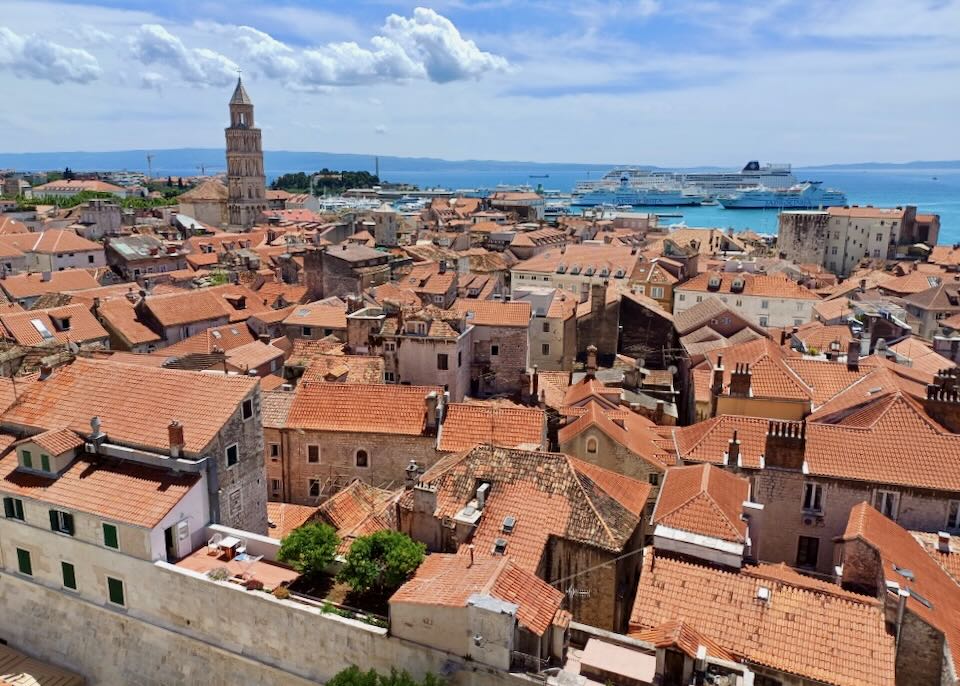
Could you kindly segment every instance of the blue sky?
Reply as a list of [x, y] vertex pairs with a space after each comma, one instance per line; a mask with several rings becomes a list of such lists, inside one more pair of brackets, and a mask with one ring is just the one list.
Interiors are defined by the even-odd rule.
[[960, 106], [960, 0], [618, 0], [442, 0], [422, 4], [388, 0], [340, 2], [140, 1], [4, 0], [0, 20], [0, 91], [6, 95], [0, 116], [3, 152], [221, 146], [226, 103], [239, 68], [255, 102], [266, 148], [461, 158], [739, 166], [748, 158], [806, 164], [837, 162], [960, 158], [960, 139], [955, 122]]

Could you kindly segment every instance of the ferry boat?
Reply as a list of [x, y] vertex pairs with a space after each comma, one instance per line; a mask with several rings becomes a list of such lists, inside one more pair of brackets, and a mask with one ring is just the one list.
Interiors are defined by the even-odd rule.
[[698, 205], [706, 198], [697, 192], [677, 186], [662, 186], [638, 187], [631, 184], [629, 177], [623, 176], [616, 188], [606, 188], [602, 187], [579, 193], [574, 193], [572, 204], [578, 206], [593, 206], [608, 205], [613, 207], [624, 206], [634, 207], [641, 206], [685, 206]]
[[600, 188], [610, 188], [616, 186], [625, 175], [632, 186], [648, 186], [652, 184], [665, 184], [686, 187], [692, 186], [699, 192], [708, 197], [758, 186], [770, 188], [787, 188], [798, 183], [789, 164], [761, 164], [755, 160], [751, 160], [739, 171], [726, 171], [710, 172], [658, 170], [640, 167], [618, 167], [608, 172], [598, 180], [583, 181], [576, 183], [575, 192], [584, 193]]
[[821, 188], [822, 182], [805, 182], [785, 189], [773, 189], [761, 186], [718, 197], [720, 204], [727, 209], [815, 209], [847, 205], [847, 197], [842, 191]]

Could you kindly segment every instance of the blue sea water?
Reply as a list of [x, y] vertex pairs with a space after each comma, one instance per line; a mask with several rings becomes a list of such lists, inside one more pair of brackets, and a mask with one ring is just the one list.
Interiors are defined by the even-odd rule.
[[[940, 243], [960, 243], [960, 169], [860, 170], [801, 169], [794, 172], [800, 180], [821, 180], [824, 186], [846, 191], [849, 203], [882, 207], [892, 207], [909, 204], [917, 206], [918, 210], [939, 214], [941, 219]], [[468, 188], [492, 188], [499, 184], [542, 184], [544, 189], [569, 192], [577, 181], [600, 177], [606, 170], [589, 173], [579, 170], [566, 170], [561, 167], [549, 171], [549, 178], [540, 178], [541, 170], [528, 172], [521, 169], [475, 171], [466, 169], [432, 171], [392, 169], [381, 166], [381, 177], [390, 181], [416, 184], [421, 187]], [[779, 214], [776, 210], [728, 210], [719, 205], [675, 208], [650, 208], [654, 211], [683, 215], [663, 219], [664, 223], [684, 223], [689, 226], [747, 229], [776, 234]]]

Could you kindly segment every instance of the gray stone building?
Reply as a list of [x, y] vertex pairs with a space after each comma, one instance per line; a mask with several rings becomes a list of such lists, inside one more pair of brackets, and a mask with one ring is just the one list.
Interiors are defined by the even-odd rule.
[[264, 168], [260, 129], [255, 127], [253, 104], [243, 85], [239, 78], [229, 104], [230, 116], [230, 126], [225, 129], [226, 143], [227, 178], [228, 199], [227, 205], [229, 225], [247, 229], [251, 228], [267, 208]]

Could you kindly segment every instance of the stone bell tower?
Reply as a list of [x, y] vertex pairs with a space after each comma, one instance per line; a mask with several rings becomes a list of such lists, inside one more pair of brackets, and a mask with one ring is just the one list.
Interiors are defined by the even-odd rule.
[[267, 208], [261, 132], [254, 124], [254, 106], [242, 84], [240, 77], [229, 103], [230, 117], [230, 126], [225, 129], [228, 197], [228, 221], [230, 226], [245, 229], [251, 228]]

